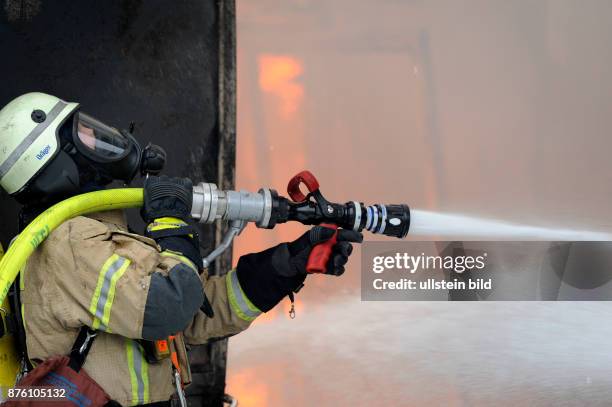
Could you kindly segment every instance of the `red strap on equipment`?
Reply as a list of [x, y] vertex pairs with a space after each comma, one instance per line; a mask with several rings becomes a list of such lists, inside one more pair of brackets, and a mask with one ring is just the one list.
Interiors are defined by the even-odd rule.
[[300, 188], [300, 184], [304, 184], [309, 192], [311, 193], [319, 189], [319, 184], [316, 178], [312, 173], [307, 170], [304, 170], [296, 175], [292, 178], [290, 180], [287, 187], [287, 191], [292, 200], [296, 202], [301, 202], [305, 200], [306, 196], [301, 192]]

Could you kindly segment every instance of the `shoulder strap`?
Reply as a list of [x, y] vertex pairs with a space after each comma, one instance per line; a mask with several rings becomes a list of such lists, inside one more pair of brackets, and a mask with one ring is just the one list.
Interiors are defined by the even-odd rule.
[[21, 273], [19, 273], [16, 279], [11, 286], [8, 297], [11, 310], [9, 317], [12, 321], [13, 328], [12, 333], [15, 335], [17, 350], [24, 363], [25, 372], [29, 372], [33, 367], [28, 356], [24, 323], [22, 319], [21, 308], [21, 295], [19, 287], [20, 285]]
[[71, 350], [70, 357], [69, 367], [73, 369], [75, 372], [79, 372], [82, 367], [93, 344], [95, 338], [98, 332], [86, 326], [82, 326]]

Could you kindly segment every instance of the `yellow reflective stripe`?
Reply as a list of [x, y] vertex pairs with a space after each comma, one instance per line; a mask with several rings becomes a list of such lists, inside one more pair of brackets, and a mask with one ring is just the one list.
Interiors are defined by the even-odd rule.
[[261, 311], [253, 304], [251, 302], [243, 291], [239, 283], [235, 269], [226, 274], [226, 284], [230, 305], [235, 313], [242, 319], [246, 321], [252, 321], [261, 314]]
[[[151, 223], [147, 226], [147, 231], [151, 232], [152, 231], [157, 231], [161, 230], [178, 228], [180, 227], [187, 226], [189, 224], [178, 218], [170, 217], [163, 217], [156, 219]], [[193, 234], [188, 234], [189, 237], [193, 238]]]
[[150, 398], [149, 387], [149, 386], [148, 363], [145, 358], [143, 354], [141, 352], [142, 360], [141, 358], [142, 362], [141, 368], [142, 366], [142, 373], [144, 388], [144, 403], [149, 403]]
[[173, 225], [167, 224], [160, 224], [152, 223], [148, 225], [147, 230], [147, 231], [151, 232], [152, 231], [156, 231], [168, 229], [175, 229], [185, 225], [177, 225], [171, 224]]
[[149, 393], [148, 363], [144, 357], [142, 347], [135, 341], [126, 337], [126, 356], [128, 364], [128, 369], [130, 377], [131, 391], [132, 397], [131, 404], [134, 405], [144, 404], [148, 403], [150, 398]]
[[130, 377], [131, 388], [132, 396], [131, 400], [134, 402], [138, 400], [138, 382], [134, 368], [134, 360], [133, 362], [134, 356], [133, 346], [130, 342], [134, 342], [128, 338], [126, 338], [126, 356], [128, 364], [128, 369]]
[[112, 306], [115, 294], [117, 282], [125, 272], [129, 266], [131, 262], [127, 259], [116, 254], [112, 254], [105, 262], [100, 270], [96, 287], [91, 301], [89, 310], [93, 317], [92, 328], [110, 332], [108, 328]]
[[147, 228], [148, 231], [154, 231], [168, 229], [176, 228], [189, 225], [182, 220], [178, 218], [170, 217], [161, 217], [163, 218], [158, 218], [148, 225]]
[[192, 269], [193, 269], [197, 274], [198, 270], [194, 263], [188, 258], [177, 252], [170, 250], [164, 250], [159, 254], [163, 257], [168, 257], [173, 258], [180, 261], [180, 262], [184, 263]]
[[187, 225], [187, 223], [181, 219], [180, 218], [172, 217], [160, 217], [162, 218], [157, 218], [153, 221], [156, 223], [160, 223], [173, 224]]
[[127, 259], [121, 266], [117, 272], [113, 274], [111, 278], [110, 287], [107, 300], [104, 306], [104, 311], [101, 323], [105, 326], [109, 327], [110, 316], [116, 290], [116, 286], [117, 282], [122, 276], [125, 272], [129, 266], [131, 262]]

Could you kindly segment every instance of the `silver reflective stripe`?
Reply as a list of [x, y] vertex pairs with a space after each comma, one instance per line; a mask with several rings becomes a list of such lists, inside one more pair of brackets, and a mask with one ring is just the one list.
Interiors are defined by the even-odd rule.
[[130, 376], [132, 403], [137, 404], [145, 404], [149, 402], [149, 388], [148, 365], [143, 355], [143, 351], [136, 341], [131, 339], [126, 338], [127, 355], [128, 361], [128, 368]]
[[62, 101], [58, 101], [58, 103], [46, 114], [46, 118], [44, 122], [38, 124], [21, 142], [11, 153], [0, 166], [0, 179], [5, 176], [24, 153], [34, 142], [48, 127], [57, 117], [68, 104]]
[[104, 319], [104, 311], [108, 298], [112, 280], [114, 275], [118, 272], [126, 261], [126, 259], [122, 257], [117, 256], [117, 258], [104, 273], [104, 277], [103, 284], [101, 288], [100, 293], [96, 307], [95, 313], [95, 317], [100, 321], [100, 325], [98, 329], [107, 330], [106, 322]]
[[142, 362], [143, 364], [142, 355], [140, 350], [134, 341], [132, 341], [133, 351], [134, 356], [133, 361], [134, 370], [137, 380], [137, 393], [139, 402], [144, 402], [144, 382], [142, 372]]
[[231, 271], [229, 274], [231, 285], [232, 290], [236, 303], [242, 312], [246, 316], [250, 319], [254, 319], [262, 313], [259, 311], [252, 310], [247, 303], [241, 288], [235, 271]]

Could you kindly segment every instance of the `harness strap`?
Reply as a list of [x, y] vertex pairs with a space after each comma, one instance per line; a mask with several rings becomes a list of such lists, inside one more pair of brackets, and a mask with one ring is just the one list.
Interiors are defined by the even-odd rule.
[[14, 335], [16, 340], [16, 344], [19, 355], [24, 363], [25, 372], [30, 372], [33, 368], [32, 364], [28, 356], [25, 331], [24, 322], [22, 319], [21, 309], [20, 286], [20, 281], [22, 277], [20, 272], [10, 288], [8, 297], [11, 310], [7, 320], [10, 321], [8, 325], [12, 325], [14, 329], [12, 332]]
[[80, 371], [93, 344], [95, 338], [98, 332], [86, 326], [82, 326], [71, 350], [69, 366], [71, 368], [76, 372]]

